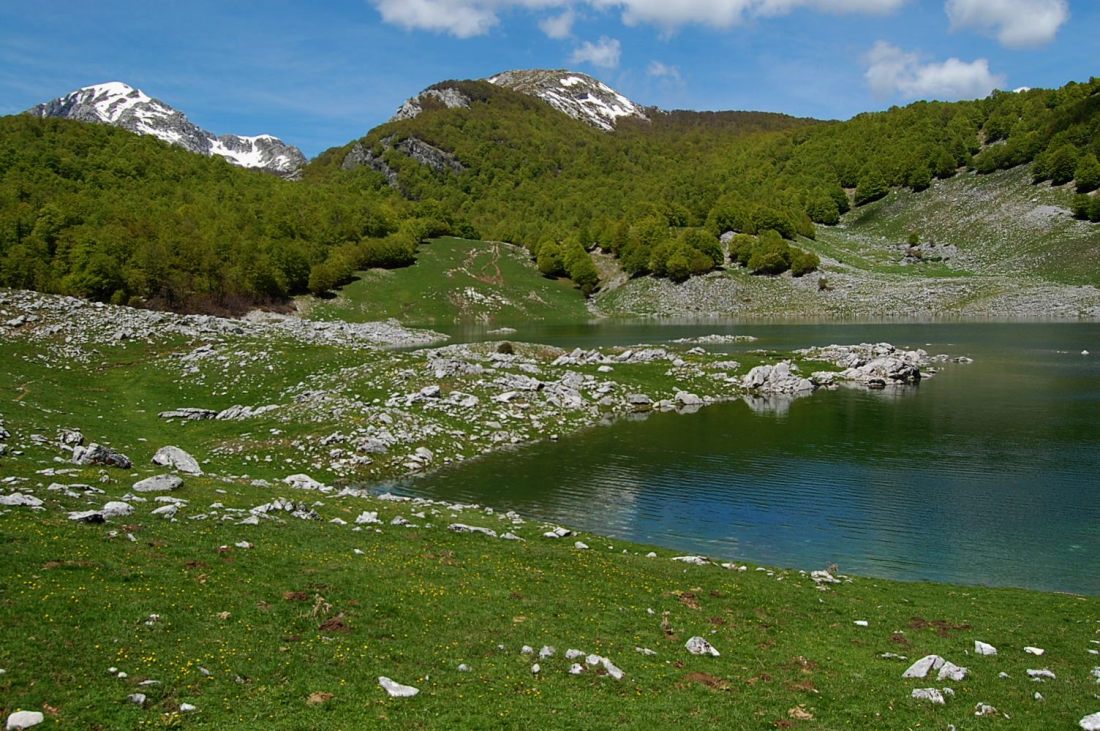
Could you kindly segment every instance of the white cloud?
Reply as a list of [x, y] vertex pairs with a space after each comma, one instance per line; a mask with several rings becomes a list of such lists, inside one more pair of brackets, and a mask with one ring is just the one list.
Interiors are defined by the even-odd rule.
[[657, 78], [666, 79], [670, 81], [678, 83], [682, 81], [682, 77], [680, 71], [677, 66], [668, 65], [656, 60], [652, 60], [648, 66], [647, 71], [647, 75]]
[[758, 15], [781, 15], [803, 7], [825, 12], [841, 14], [848, 13], [887, 14], [896, 11], [909, 0], [757, 0], [754, 4], [754, 13]]
[[950, 21], [952, 30], [971, 29], [996, 36], [1003, 45], [1016, 48], [1043, 45], [1053, 40], [1058, 30], [1070, 17], [1067, 0], [947, 0], [945, 9]]
[[374, 0], [374, 3], [385, 22], [411, 29], [424, 30], [449, 33], [460, 38], [465, 38], [485, 34], [498, 23], [498, 18], [492, 8], [484, 3], [461, 0]]
[[619, 64], [621, 53], [621, 44], [617, 39], [601, 36], [598, 43], [594, 44], [587, 41], [575, 49], [571, 57], [571, 63], [588, 63], [601, 68], [616, 68]]
[[627, 25], [654, 24], [669, 32], [685, 25], [695, 24], [718, 28], [727, 28], [743, 22], [746, 18], [781, 15], [805, 8], [824, 12], [884, 14], [896, 10], [910, 0], [369, 0], [378, 10], [385, 22], [408, 28], [449, 33], [461, 38], [483, 35], [500, 23], [500, 12], [516, 8], [534, 10], [563, 9], [562, 14], [544, 19], [538, 25], [551, 38], [566, 38], [571, 34], [575, 8], [585, 6], [600, 10], [618, 12]]
[[539, 28], [549, 37], [553, 39], [565, 39], [572, 36], [572, 29], [576, 18], [575, 13], [572, 8], [568, 8], [562, 14], [542, 19], [539, 22]]
[[954, 57], [942, 62], [922, 63], [919, 54], [904, 51], [883, 41], [878, 41], [866, 57], [867, 70], [865, 76], [873, 92], [882, 97], [899, 95], [907, 99], [933, 99], [950, 100], [979, 98], [987, 96], [991, 91], [1004, 85], [1005, 77], [990, 72], [988, 61], [983, 58], [967, 63]]

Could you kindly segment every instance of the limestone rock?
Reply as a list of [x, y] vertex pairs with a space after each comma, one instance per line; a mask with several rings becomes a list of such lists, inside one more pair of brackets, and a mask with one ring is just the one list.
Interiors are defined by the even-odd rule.
[[9, 715], [5, 727], [6, 731], [18, 731], [31, 728], [44, 722], [44, 714], [40, 712], [30, 711], [18, 711]]
[[672, 560], [684, 563], [695, 565], [704, 566], [710, 563], [709, 559], [703, 556], [691, 555], [687, 555], [685, 556], [681, 556], [673, 557]]
[[696, 655], [710, 655], [716, 657], [720, 656], [719, 651], [715, 648], [705, 639], [699, 636], [693, 636], [687, 642], [685, 646], [689, 653]]
[[161, 412], [157, 415], [163, 419], [202, 420], [206, 420], [213, 419], [217, 416], [218, 412], [208, 409], [189, 407], [182, 407], [177, 409]]
[[93, 524], [105, 522], [105, 518], [102, 512], [94, 510], [86, 511], [73, 511], [68, 513], [68, 519], [75, 522], [81, 522]]
[[929, 672], [938, 670], [943, 667], [946, 661], [941, 657], [937, 655], [928, 655], [915, 662], [903, 673], [902, 678], [926, 678]]
[[41, 508], [43, 504], [42, 500], [33, 496], [16, 492], [9, 495], [0, 495], [0, 506], [12, 506], [10, 507], [21, 506], [35, 508]]
[[184, 450], [174, 446], [166, 446], [159, 449], [152, 458], [152, 462], [157, 465], [166, 467], [192, 475], [202, 475], [203, 471], [195, 458]]
[[986, 656], [994, 656], [998, 654], [996, 647], [981, 641], [974, 641], [974, 649], [976, 654]]
[[60, 429], [57, 436], [59, 444], [65, 447], [75, 447], [84, 444], [84, 436], [80, 431], [72, 429]]
[[378, 681], [381, 687], [392, 697], [413, 697], [419, 693], [419, 689], [398, 683], [385, 676], [379, 676]]
[[1100, 711], [1089, 715], [1083, 718], [1079, 722], [1079, 727], [1085, 731], [1100, 731]]
[[448, 529], [457, 533], [476, 533], [485, 535], [491, 537], [497, 537], [497, 534], [494, 530], [482, 527], [472, 526], [460, 523], [455, 523], [448, 526]]
[[133, 485], [133, 490], [137, 492], [165, 492], [178, 490], [183, 484], [182, 479], [175, 475], [168, 474], [164, 475], [159, 475], [144, 479], [138, 482]]
[[129, 503], [118, 501], [112, 501], [105, 504], [100, 511], [104, 518], [109, 518], [124, 517], [133, 513], [134, 509]]
[[127, 456], [116, 450], [93, 442], [87, 447], [78, 446], [74, 448], [72, 460], [75, 464], [86, 466], [95, 465], [100, 465], [116, 467], [122, 469], [128, 469], [132, 468], [132, 462]]
[[294, 474], [284, 478], [283, 482], [288, 485], [297, 489], [308, 490], [323, 490], [326, 486], [315, 480], [308, 475], [304, 474]]
[[962, 681], [970, 674], [967, 668], [958, 666], [946, 660], [941, 667], [938, 674], [937, 679], [941, 681], [945, 680], [954, 681]]
[[936, 688], [922, 688], [914, 689], [911, 693], [912, 698], [920, 700], [926, 700], [936, 705], [945, 705], [945, 698], [942, 692]]

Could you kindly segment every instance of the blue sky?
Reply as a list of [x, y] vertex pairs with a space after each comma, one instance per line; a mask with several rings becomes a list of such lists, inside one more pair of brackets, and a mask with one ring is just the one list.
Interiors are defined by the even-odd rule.
[[823, 118], [841, 118], [922, 98], [975, 98], [994, 88], [1050, 87], [1100, 74], [1100, 3], [1095, 0], [346, 0], [327, 2], [199, 0], [177, 3], [123, 0], [36, 0], [0, 4], [0, 114], [14, 113], [77, 88], [105, 81], [124, 81], [184, 111], [194, 122], [217, 133], [275, 134], [311, 155], [358, 137], [386, 120], [404, 99], [438, 80], [482, 77], [511, 68], [574, 68], [597, 76], [640, 103], [668, 108], [766, 110]]

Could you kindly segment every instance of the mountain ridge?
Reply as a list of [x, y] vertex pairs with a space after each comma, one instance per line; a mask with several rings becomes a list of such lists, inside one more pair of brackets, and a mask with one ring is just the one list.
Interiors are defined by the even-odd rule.
[[134, 87], [119, 81], [112, 81], [83, 87], [29, 109], [26, 113], [42, 118], [53, 117], [112, 125], [139, 134], [152, 136], [195, 153], [221, 157], [240, 167], [264, 170], [289, 178], [296, 178], [307, 160], [300, 150], [271, 135], [242, 136], [233, 134], [217, 135], [194, 124], [182, 112]]

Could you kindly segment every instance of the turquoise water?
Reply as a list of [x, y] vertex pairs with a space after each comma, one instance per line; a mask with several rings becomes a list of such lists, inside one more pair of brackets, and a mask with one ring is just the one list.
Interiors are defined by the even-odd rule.
[[818, 393], [768, 411], [739, 402], [707, 408], [695, 414], [657, 414], [494, 455], [387, 487], [399, 492], [485, 504], [607, 535], [728, 559], [806, 569], [837, 563], [843, 572], [904, 579], [1037, 588], [1100, 594], [1100, 325], [1093, 324], [671, 325], [613, 323], [582, 327], [530, 328], [508, 337], [569, 346], [651, 343], [718, 332], [755, 335], [757, 342], [708, 350], [787, 349], [819, 344], [884, 341], [975, 358], [974, 364], [945, 366], [939, 375], [901, 393], [845, 389]]

